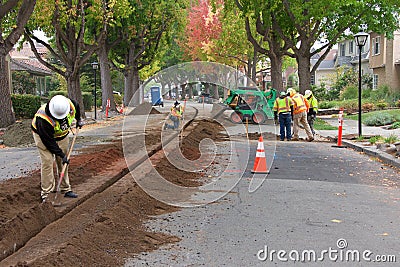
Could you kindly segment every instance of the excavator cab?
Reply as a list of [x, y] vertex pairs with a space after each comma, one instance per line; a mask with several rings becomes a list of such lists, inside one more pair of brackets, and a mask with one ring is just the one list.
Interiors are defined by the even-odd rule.
[[233, 111], [230, 117], [231, 121], [235, 123], [240, 123], [247, 119], [252, 122], [258, 124], [264, 123], [266, 119], [273, 119], [273, 113], [272, 109], [277, 95], [275, 89], [271, 89], [268, 91], [261, 91], [257, 88], [253, 87], [239, 87], [237, 90], [228, 90], [228, 97], [223, 103], [230, 107]]

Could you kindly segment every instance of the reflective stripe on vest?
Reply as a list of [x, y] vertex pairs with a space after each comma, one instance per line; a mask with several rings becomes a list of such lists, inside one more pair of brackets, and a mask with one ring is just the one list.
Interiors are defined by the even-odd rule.
[[286, 112], [290, 112], [291, 111], [288, 97], [283, 98], [285, 99], [278, 98], [276, 99], [278, 115], [280, 113]]
[[292, 98], [294, 102], [294, 114], [297, 114], [306, 111], [307, 109], [305, 102], [305, 101], [302, 95], [298, 94], [297, 94], [292, 97]]
[[[39, 108], [32, 121], [32, 127], [37, 130], [36, 125], [36, 118], [39, 117], [45, 120], [53, 126], [54, 130], [54, 138], [58, 138], [63, 137], [67, 135], [69, 130], [69, 127], [63, 130], [60, 125], [59, 121], [53, 119], [48, 115], [45, 113], [46, 103]], [[70, 126], [75, 118], [76, 110], [72, 102], [69, 100], [70, 107], [70, 111], [67, 115], [68, 126]]]

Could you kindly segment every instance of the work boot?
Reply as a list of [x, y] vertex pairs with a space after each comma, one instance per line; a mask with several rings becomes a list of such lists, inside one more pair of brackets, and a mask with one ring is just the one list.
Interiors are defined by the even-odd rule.
[[78, 196], [78, 195], [71, 191], [69, 191], [65, 193], [64, 196], [64, 197], [71, 198], [77, 198]]
[[292, 141], [299, 141], [299, 138], [295, 137], [290, 140]]
[[313, 137], [309, 137], [307, 140], [309, 142], [311, 142], [315, 139]]

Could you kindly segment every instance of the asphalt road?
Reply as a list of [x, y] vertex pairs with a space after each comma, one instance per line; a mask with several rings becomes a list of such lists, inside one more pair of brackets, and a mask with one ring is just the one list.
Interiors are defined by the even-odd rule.
[[[150, 253], [145, 253], [136, 258], [127, 261], [125, 266], [278, 266], [296, 263], [303, 260], [304, 266], [376, 266], [377, 260], [400, 261], [400, 230], [398, 226], [398, 219], [400, 215], [400, 190], [396, 187], [400, 173], [366, 156], [349, 149], [333, 148], [331, 143], [277, 142], [275, 156], [271, 158], [266, 151], [270, 173], [260, 187], [251, 194], [249, 190], [253, 162], [249, 162], [245, 175], [231, 192], [214, 203], [194, 208], [184, 208], [178, 212], [163, 216], [149, 224], [150, 228], [172, 234], [182, 238], [180, 242]], [[250, 154], [255, 155], [256, 143], [252, 142]], [[273, 148], [275, 143], [266, 143], [266, 150]], [[398, 263], [386, 263], [385, 266], [397, 266]], [[242, 154], [238, 153], [239, 161]]]

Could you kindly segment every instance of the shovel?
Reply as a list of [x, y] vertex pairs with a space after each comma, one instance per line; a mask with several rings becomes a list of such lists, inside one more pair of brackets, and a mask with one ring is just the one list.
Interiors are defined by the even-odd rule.
[[[66, 169], [68, 164], [66, 163], [64, 163], [61, 171], [56, 189], [56, 194], [55, 192], [54, 200], [51, 202], [53, 206], [61, 206], [62, 204], [60, 199], [58, 203], [57, 200], [58, 196], [62, 197], [61, 196], [60, 186], [65, 174]], [[78, 128], [76, 128], [76, 130], [72, 140], [71, 144], [67, 153], [67, 158], [69, 161], [74, 144], [78, 134]]]

